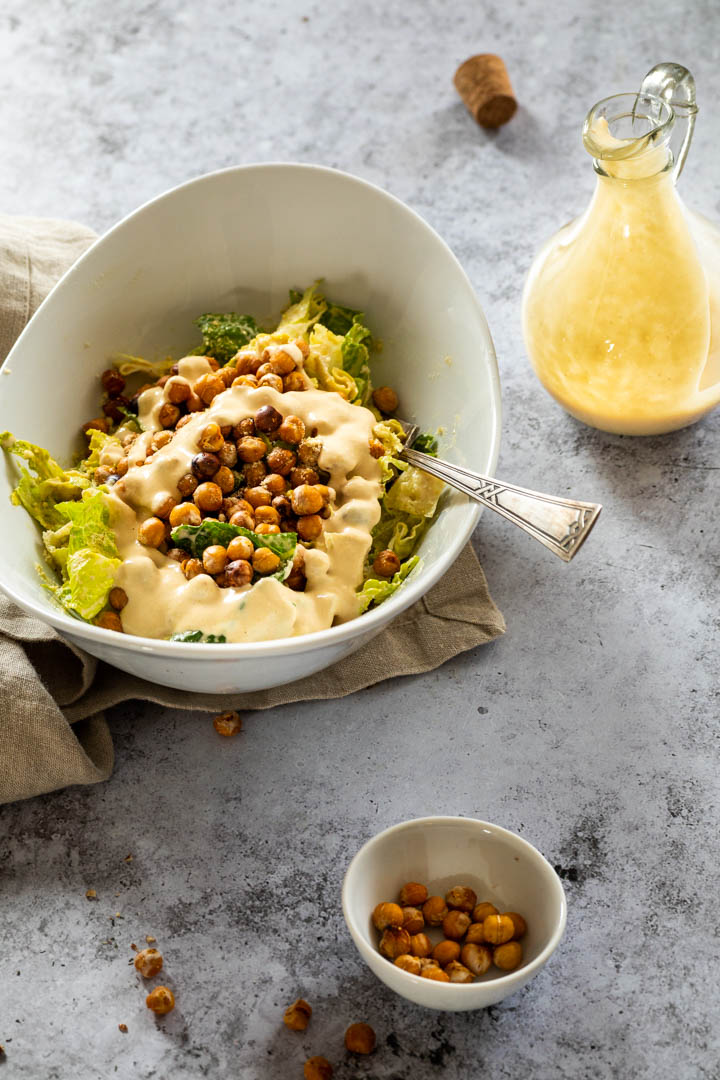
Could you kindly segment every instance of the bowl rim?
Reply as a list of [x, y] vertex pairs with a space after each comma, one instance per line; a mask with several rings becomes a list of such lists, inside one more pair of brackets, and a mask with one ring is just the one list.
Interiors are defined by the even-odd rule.
[[[488, 981], [463, 984], [452, 984], [455, 990], [465, 994], [475, 993], [483, 997], [482, 991], [489, 986], [509, 989], [517, 982], [525, 983], [541, 969], [555, 950], [564, 934], [567, 918], [567, 899], [560, 878], [545, 856], [533, 844], [512, 830], [488, 821], [472, 817], [435, 815], [405, 820], [370, 837], [353, 856], [344, 875], [341, 894], [343, 914], [348, 929], [365, 963], [364, 949], [381, 960], [386, 960], [371, 945], [351, 913], [348, 901], [351, 874], [362, 856], [377, 843], [393, 834], [407, 829], [438, 824], [461, 825], [466, 827], [469, 823], [490, 829], [507, 841], [524, 848], [527, 854], [537, 862], [548, 875], [548, 881], [552, 884], [550, 890], [555, 897], [557, 912], [553, 931], [544, 947], [532, 961], [504, 975], [499, 975]], [[402, 984], [406, 979], [408, 987], [417, 985], [418, 976], [397, 967]], [[448, 993], [438, 987], [438, 994]]]
[[[190, 188], [212, 183], [222, 176], [243, 175], [256, 171], [277, 170], [326, 173], [352, 186], [368, 189], [391, 204], [434, 239], [454, 265], [461, 283], [474, 307], [487, 338], [492, 404], [492, 428], [488, 463], [481, 468], [493, 474], [498, 458], [502, 415], [501, 391], [496, 352], [485, 314], [466, 272], [445, 240], [415, 211], [398, 198], [372, 182], [331, 166], [288, 161], [269, 161], [230, 166], [197, 176], [172, 187], [146, 201], [122, 218], [97, 238], [60, 278], [24, 328], [3, 364], [10, 363], [31, 327], [55, 293], [81, 264], [96, 257], [98, 247], [129, 222], [144, 215], [156, 205]], [[201, 658], [226, 660], [310, 651], [321, 646], [339, 644], [362, 634], [371, 635], [423, 596], [449, 569], [475, 529], [482, 507], [470, 505], [465, 527], [458, 531], [428, 573], [420, 566], [420, 572], [380, 606], [345, 623], [303, 635], [256, 642], [203, 643]], [[141, 652], [178, 659], [198, 656], [196, 644], [122, 634], [74, 619], [59, 609], [55, 611], [18, 594], [13, 587], [0, 578], [0, 589], [21, 608], [70, 636], [106, 643], [127, 652]]]

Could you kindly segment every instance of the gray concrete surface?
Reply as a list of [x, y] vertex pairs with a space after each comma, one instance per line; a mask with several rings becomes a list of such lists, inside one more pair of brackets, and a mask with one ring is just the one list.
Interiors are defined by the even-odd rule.
[[[238, 162], [290, 159], [338, 165], [386, 187], [428, 218], [463, 260], [487, 311], [500, 359], [506, 405], [500, 474], [526, 484], [603, 501], [604, 519], [577, 563], [567, 568], [500, 521], [484, 517], [474, 540], [509, 626], [505, 638], [426, 676], [387, 683], [348, 700], [281, 708], [245, 718], [245, 732], [233, 742], [218, 739], [208, 717], [131, 704], [112, 713], [118, 765], [110, 783], [5, 808], [0, 818], [0, 1040], [7, 1049], [1, 1080], [228, 1077], [293, 1080], [310, 1052], [331, 1058], [337, 1078], [539, 1080], [671, 1080], [719, 1077], [717, 596], [720, 415], [675, 436], [641, 441], [604, 436], [565, 417], [531, 377], [520, 337], [519, 298], [523, 276], [539, 243], [588, 202], [594, 177], [578, 138], [585, 110], [599, 97], [634, 87], [654, 62], [674, 58], [695, 70], [702, 113], [681, 189], [693, 207], [720, 220], [716, 183], [720, 126], [720, 11], [711, 3], [445, 2], [170, 3], [5, 0], [0, 11], [0, 89], [3, 155], [0, 206], [11, 212], [77, 217], [101, 230], [142, 201], [197, 173]], [[482, 816], [521, 832], [563, 870], [569, 905], [567, 938], [546, 970], [518, 995], [481, 1014], [434, 1014], [409, 1006], [378, 984], [357, 956], [342, 921], [338, 892], [346, 863], [364, 839], [393, 822], [432, 812]], [[493, 136], [476, 128], [453, 93], [451, 74], [468, 53], [492, 50], [505, 56], [522, 106], [510, 126]], [[128, 958], [147, 934], [157, 937], [179, 1005], [164, 1022], [153, 1019]], [[368, 1060], [346, 1061], [341, 1032], [352, 1019], [367, 1019], [378, 1031], [379, 1050]], [[305, 1036], [283, 1029], [281, 1011], [299, 993], [316, 1007]]]

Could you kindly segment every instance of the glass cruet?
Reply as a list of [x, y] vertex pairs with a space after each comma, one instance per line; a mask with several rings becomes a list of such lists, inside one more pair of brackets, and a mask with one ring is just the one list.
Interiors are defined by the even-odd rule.
[[650, 70], [638, 93], [615, 95], [596, 104], [585, 119], [582, 142], [595, 161], [596, 188], [586, 213], [560, 230], [539, 253], [528, 275], [523, 298], [523, 327], [529, 358], [542, 384], [568, 412], [593, 427], [618, 434], [645, 435], [665, 433], [693, 423], [720, 402], [720, 232], [709, 222], [685, 208], [674, 186], [687, 157], [696, 118], [695, 85], [691, 74], [678, 64], [664, 63]]

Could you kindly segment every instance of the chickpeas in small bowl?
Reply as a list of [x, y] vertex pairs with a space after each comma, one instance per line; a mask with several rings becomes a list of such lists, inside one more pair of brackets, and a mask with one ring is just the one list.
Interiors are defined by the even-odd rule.
[[[539, 851], [515, 833], [488, 822], [462, 817], [429, 817], [402, 822], [371, 838], [352, 859], [344, 878], [342, 898], [345, 921], [359, 953], [377, 977], [398, 994], [426, 1008], [453, 1011], [475, 1010], [497, 1003], [529, 982], [544, 966], [563, 936], [566, 919], [566, 900], [558, 875]], [[486, 905], [499, 931], [494, 948], [491, 943], [493, 927], [458, 939], [468, 941], [468, 953], [486, 953], [488, 964], [472, 963], [474, 979], [462, 982], [419, 974], [412, 965], [390, 955], [394, 943], [387, 940], [381, 953], [384, 931], [378, 929], [388, 916], [391, 937], [394, 907], [417, 908], [419, 923], [425, 902], [434, 898], [447, 923], [460, 920], [464, 897], [457, 898], [461, 892], [473, 900], [473, 913]], [[441, 961], [436, 970], [443, 972], [442, 950], [451, 934], [443, 932], [443, 920], [437, 921], [428, 906], [424, 927], [410, 927], [421, 937], [426, 934], [433, 952]], [[408, 891], [409, 884], [425, 890], [426, 899], [417, 907]], [[502, 968], [506, 953], [513, 953], [515, 966], [509, 971]], [[448, 949], [447, 961], [457, 971], [464, 966]], [[429, 951], [422, 965], [435, 963]], [[522, 916], [510, 932], [512, 916]], [[456, 939], [460, 929], [468, 935], [464, 925], [451, 933]], [[463, 920], [474, 921], [472, 911]], [[507, 921], [508, 935], [501, 929]]]

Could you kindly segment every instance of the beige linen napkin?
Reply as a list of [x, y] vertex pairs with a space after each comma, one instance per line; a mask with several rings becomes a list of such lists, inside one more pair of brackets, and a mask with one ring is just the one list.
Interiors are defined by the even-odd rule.
[[[494, 639], [505, 631], [503, 618], [491, 599], [482, 569], [469, 544], [446, 575], [424, 598], [402, 614], [374, 640], [337, 665], [305, 679], [272, 689], [243, 694], [219, 695], [196, 694], [155, 685], [104, 664], [61, 639], [50, 627], [26, 615], [0, 593], [0, 804], [25, 798], [74, 784], [96, 783], [109, 777], [113, 764], [113, 745], [103, 711], [123, 701], [138, 699], [178, 708], [219, 712], [225, 709], [262, 709], [292, 702], [340, 697], [394, 676], [415, 674], [436, 668], [455, 655]], [[94, 240], [93, 232], [74, 223], [0, 216], [0, 362], [4, 359], [17, 336], [57, 279]], [[42, 442], [40, 432], [16, 432], [20, 436]]]

